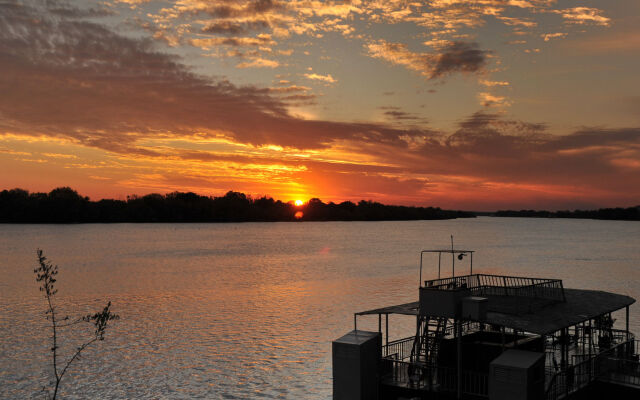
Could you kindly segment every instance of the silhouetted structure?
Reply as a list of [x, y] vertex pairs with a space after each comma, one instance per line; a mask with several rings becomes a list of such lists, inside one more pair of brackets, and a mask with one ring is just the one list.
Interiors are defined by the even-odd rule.
[[[594, 390], [605, 390], [614, 398], [640, 398], [640, 367], [638, 360], [638, 342], [629, 330], [629, 306], [636, 301], [628, 296], [592, 290], [565, 289], [561, 280], [538, 278], [504, 276], [473, 273], [472, 250], [428, 250], [421, 253], [419, 301], [356, 313], [354, 317], [354, 330], [333, 343], [334, 400], [391, 399], [407, 398], [434, 399], [547, 400], [597, 398], [602, 393]], [[416, 331], [412, 336], [389, 341], [389, 318], [390, 314], [403, 315], [415, 318]], [[471, 264], [469, 275], [440, 278], [442, 260], [451, 257], [454, 272], [456, 259], [461, 260], [467, 257]], [[422, 255], [431, 253], [438, 254], [438, 279], [422, 281]], [[358, 316], [378, 315], [378, 332], [362, 331], [357, 328]], [[611, 312], [626, 309], [626, 329], [614, 329]], [[629, 392], [639, 397], [625, 397]]]
[[201, 196], [194, 193], [173, 192], [165, 195], [153, 194], [142, 196], [129, 196], [126, 200], [108, 200], [92, 201], [87, 197], [82, 197], [74, 190], [68, 187], [53, 189], [50, 193], [31, 193], [21, 189], [3, 190], [0, 194], [0, 223], [103, 223], [126, 222], [238, 222], [261, 221], [345, 221], [424, 220], [475, 217], [471, 212], [451, 211], [430, 207], [389, 206], [370, 201], [361, 201], [357, 204], [348, 201], [338, 204], [332, 202], [327, 204], [316, 198], [301, 206], [297, 206], [267, 197], [252, 198], [242, 193], [231, 191], [220, 197]]

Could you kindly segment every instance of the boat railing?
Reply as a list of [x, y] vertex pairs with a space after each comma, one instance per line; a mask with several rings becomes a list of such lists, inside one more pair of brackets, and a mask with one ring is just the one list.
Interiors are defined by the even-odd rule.
[[414, 335], [409, 337], [392, 341], [387, 344], [382, 346], [382, 354], [383, 358], [389, 357], [393, 358], [397, 360], [403, 360], [408, 359], [411, 355], [413, 344], [415, 339]]
[[[545, 400], [556, 400], [566, 396], [586, 386], [591, 382], [607, 373], [616, 371], [618, 364], [611, 361], [620, 359], [633, 361], [638, 359], [633, 358], [636, 339], [631, 338], [596, 354], [588, 355], [582, 355], [579, 362], [562, 367], [561, 370], [551, 376], [546, 386]], [[579, 358], [573, 358], [575, 362]]]
[[496, 295], [530, 297], [559, 301], [564, 302], [565, 298], [562, 280], [556, 279], [535, 278], [507, 276], [484, 274], [469, 275], [429, 280], [424, 282], [424, 288], [439, 290], [453, 290], [468, 289], [473, 295]]
[[609, 357], [606, 361], [612, 370], [603, 378], [607, 381], [627, 385], [640, 386], [640, 361], [636, 358], [619, 358]]
[[[382, 349], [381, 353], [383, 358], [388, 357], [400, 360], [405, 360], [410, 358], [415, 339], [415, 336], [411, 336], [391, 341], [386, 344], [382, 343]], [[461, 324], [462, 333], [474, 332], [479, 331], [481, 323], [470, 321], [466, 321]], [[455, 326], [452, 324], [448, 324], [444, 331], [443, 337], [450, 337], [454, 335]]]
[[[390, 358], [384, 358], [382, 368], [382, 378], [384, 383], [391, 385], [411, 388], [419, 390], [426, 390], [434, 392], [453, 393], [457, 393], [458, 387], [458, 376], [456, 368], [433, 365], [426, 365], [397, 360]], [[488, 398], [488, 373], [466, 370], [462, 370], [460, 377], [460, 390], [462, 395], [469, 395], [481, 398]]]

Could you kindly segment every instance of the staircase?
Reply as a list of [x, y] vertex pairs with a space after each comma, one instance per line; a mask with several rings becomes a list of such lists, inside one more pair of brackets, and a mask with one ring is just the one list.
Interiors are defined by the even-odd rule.
[[448, 318], [442, 317], [419, 316], [418, 326], [410, 358], [412, 363], [432, 366], [437, 364], [440, 344], [446, 333]]

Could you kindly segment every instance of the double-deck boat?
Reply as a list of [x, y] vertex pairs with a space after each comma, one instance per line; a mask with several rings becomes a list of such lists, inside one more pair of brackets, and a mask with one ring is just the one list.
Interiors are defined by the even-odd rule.
[[[629, 308], [636, 300], [628, 296], [596, 290], [566, 289], [560, 279], [521, 277], [473, 273], [473, 250], [423, 250], [420, 255], [419, 301], [354, 313], [354, 330], [332, 342], [334, 400], [394, 399], [459, 399], [522, 400], [597, 399], [608, 397], [618, 399], [640, 399], [640, 368], [638, 360], [639, 344], [629, 329]], [[393, 340], [389, 339], [389, 316], [398, 314], [415, 318], [415, 332], [409, 337]], [[430, 254], [438, 257], [438, 278], [422, 281], [423, 257]], [[378, 331], [358, 330], [358, 318], [378, 315]], [[456, 261], [469, 260], [469, 275], [455, 275]], [[452, 276], [441, 278], [443, 260], [451, 257]], [[624, 329], [614, 328], [613, 312], [624, 313]]]

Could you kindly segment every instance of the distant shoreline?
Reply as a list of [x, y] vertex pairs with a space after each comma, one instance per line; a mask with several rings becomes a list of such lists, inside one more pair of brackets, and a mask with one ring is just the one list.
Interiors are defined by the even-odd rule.
[[640, 221], [640, 206], [624, 208], [603, 208], [596, 210], [575, 210], [571, 211], [567, 210], [561, 211], [529, 210], [503, 210], [495, 212], [474, 212], [475, 216], [509, 217], [532, 218], [553, 218], [576, 219], [616, 220], [627, 221]]

